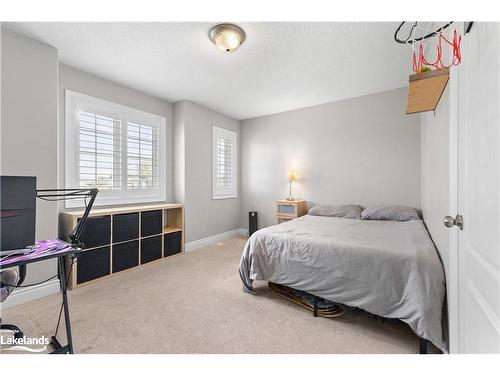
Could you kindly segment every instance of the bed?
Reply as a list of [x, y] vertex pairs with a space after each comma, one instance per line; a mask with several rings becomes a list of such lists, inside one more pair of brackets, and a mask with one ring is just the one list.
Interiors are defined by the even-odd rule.
[[383, 317], [399, 319], [407, 323], [419, 337], [430, 341], [439, 349], [446, 353], [442, 330], [442, 310], [445, 293], [445, 280], [443, 268], [436, 250], [421, 220], [404, 221], [368, 220], [306, 215], [285, 223], [265, 228], [254, 233], [246, 244], [241, 258], [239, 271], [244, 291], [254, 293], [252, 285], [254, 280], [264, 280], [298, 289], [328, 300], [359, 308]]

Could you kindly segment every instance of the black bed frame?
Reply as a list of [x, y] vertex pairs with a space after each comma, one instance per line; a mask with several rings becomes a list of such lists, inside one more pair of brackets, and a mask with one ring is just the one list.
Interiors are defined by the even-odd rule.
[[[419, 354], [428, 354], [428, 340], [419, 337]], [[313, 299], [313, 313], [314, 317], [318, 317], [318, 302], [320, 298], [314, 295], [312, 295]], [[379, 318], [386, 319], [382, 317], [381, 317]]]

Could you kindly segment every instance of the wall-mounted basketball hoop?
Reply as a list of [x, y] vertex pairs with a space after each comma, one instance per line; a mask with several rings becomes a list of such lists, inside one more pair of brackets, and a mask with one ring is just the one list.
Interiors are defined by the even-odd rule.
[[[435, 22], [412, 22], [404, 21], [398, 27], [394, 35], [394, 40], [398, 43], [411, 46], [413, 51], [412, 62], [413, 71], [418, 75], [426, 71], [434, 69], [443, 69], [460, 64], [461, 60], [461, 42], [462, 36], [456, 29], [449, 33], [447, 29], [453, 25], [453, 21], [439, 24]], [[467, 25], [467, 32], [470, 31], [471, 25]]]
[[[448, 22], [435, 30], [431, 32], [427, 33], [428, 30], [421, 27], [418, 21], [413, 22], [403, 21], [398, 27], [394, 35], [394, 38], [397, 43], [404, 44], [413, 44], [419, 41], [426, 39], [431, 38], [437, 35], [444, 30], [453, 24], [453, 21]], [[412, 23], [409, 33], [406, 38], [402, 39], [399, 34], [405, 25], [409, 24], [407, 23]], [[412, 38], [413, 34], [417, 28], [426, 31], [423, 35], [416, 37]]]
[[[415, 74], [409, 77], [409, 91], [407, 109], [407, 114], [416, 113], [435, 110], [448, 82], [450, 67], [459, 65], [462, 61], [461, 48], [462, 35], [457, 30], [452, 28], [453, 21], [441, 23], [435, 22], [412, 22], [404, 21], [397, 28], [394, 35], [394, 40], [398, 43], [412, 47], [412, 68]], [[470, 32], [473, 22], [465, 22], [464, 27], [464, 34]]]

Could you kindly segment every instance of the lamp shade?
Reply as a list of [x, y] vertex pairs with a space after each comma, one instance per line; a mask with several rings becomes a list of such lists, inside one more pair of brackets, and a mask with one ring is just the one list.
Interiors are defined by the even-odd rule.
[[287, 173], [287, 177], [288, 181], [295, 181], [296, 179], [296, 178], [295, 174], [293, 170], [289, 170]]

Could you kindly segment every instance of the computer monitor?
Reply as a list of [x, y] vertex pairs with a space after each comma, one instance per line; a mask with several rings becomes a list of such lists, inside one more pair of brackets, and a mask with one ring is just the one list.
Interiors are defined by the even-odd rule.
[[16, 249], [22, 249], [35, 244], [36, 198], [36, 177], [20, 176], [0, 176], [0, 251], [4, 251]]

